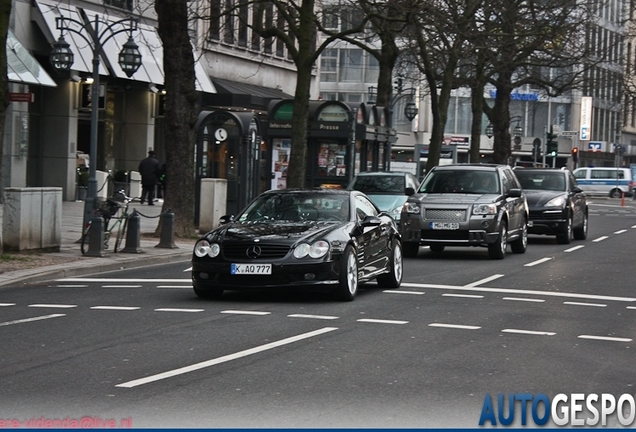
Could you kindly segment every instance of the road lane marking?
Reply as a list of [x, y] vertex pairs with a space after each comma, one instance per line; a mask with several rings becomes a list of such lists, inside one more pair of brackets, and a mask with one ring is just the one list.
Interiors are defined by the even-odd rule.
[[202, 309], [195, 309], [175, 308], [157, 308], [159, 309], [154, 309], [154, 311], [167, 312], [190, 312], [188, 313], [202, 312], [206, 310]]
[[564, 252], [568, 253], [586, 247], [583, 245], [579, 245], [565, 250]]
[[15, 305], [17, 304], [13, 303], [0, 303], [0, 307], [16, 306]]
[[69, 285], [58, 284], [57, 287], [60, 288], [85, 288], [89, 286], [87, 285], [73, 285], [67, 284]]
[[607, 296], [587, 294], [583, 294], [562, 292], [556, 292], [533, 290], [510, 289], [498, 288], [475, 287], [459, 286], [446, 285], [428, 284], [402, 283], [401, 286], [417, 288], [438, 289], [449, 290], [480, 292], [488, 292], [510, 294], [531, 295], [535, 295], [552, 297], [579, 298], [610, 301], [631, 302], [636, 302], [636, 298], [628, 297]]
[[598, 238], [593, 240], [593, 242], [599, 242], [604, 240], [608, 238], [608, 236], [602, 236]]
[[187, 272], [192, 270], [192, 267], [190, 267], [184, 270], [183, 271], [183, 272]]
[[174, 289], [192, 289], [192, 285], [159, 285], [155, 287], [161, 289], [167, 288]]
[[552, 260], [552, 258], [548, 257], [547, 258], [543, 258], [533, 262], [525, 264], [524, 266], [530, 267]]
[[445, 293], [441, 295], [443, 296], [450, 297], [469, 298], [478, 298], [480, 299], [485, 297], [483, 295], [463, 294], [459, 294]]
[[258, 315], [262, 316], [263, 315], [268, 315], [272, 313], [270, 312], [256, 311], [233, 310], [224, 310], [226, 311], [222, 311], [219, 313], [228, 314], [233, 314], [254, 315]]
[[119, 310], [126, 311], [139, 310], [140, 308], [141, 307], [136, 307], [116, 306], [92, 306], [94, 307], [90, 307], [90, 309], [99, 310]]
[[516, 301], [531, 302], [545, 302], [545, 299], [536, 299], [524, 298], [506, 297], [501, 298], [504, 300]]
[[466, 285], [464, 286], [467, 287], [474, 287], [491, 281], [500, 278], [504, 276], [503, 274], [496, 274], [491, 276], [484, 279], [479, 280]]
[[15, 324], [24, 323], [54, 318], [66, 316], [65, 314], [52, 314], [50, 315], [42, 316], [24, 319], [11, 321], [0, 323], [0, 326], [6, 326]]
[[103, 285], [100, 287], [105, 288], [140, 288], [143, 286], [141, 285]]
[[411, 295], [409, 294], [416, 295], [422, 295], [426, 293], [422, 292], [404, 291], [389, 290], [385, 290], [382, 292], [386, 293], [403, 294]]
[[584, 335], [580, 335], [577, 337], [581, 339], [600, 340], [607, 341], [626, 342], [630, 342], [633, 340], [630, 338], [606, 337], [602, 336]]
[[388, 324], [395, 324], [400, 325], [407, 324], [410, 322], [408, 321], [391, 320], [371, 319], [358, 319], [357, 322], [373, 323]]
[[78, 306], [76, 305], [75, 305], [55, 304], [30, 304], [32, 305], [28, 305], [28, 307], [41, 308], [74, 308]]
[[633, 309], [636, 310], [636, 306], [628, 306], [625, 308], [629, 309]]
[[457, 329], [463, 329], [474, 330], [482, 328], [479, 326], [462, 325], [450, 324], [436, 323], [432, 323], [427, 326], [432, 327], [450, 328]]
[[620, 230], [613, 233], [615, 234], [621, 234], [626, 232], [627, 230], [625, 229]]
[[325, 320], [334, 320], [339, 318], [340, 317], [332, 316], [315, 315], [301, 314], [291, 314], [286, 316], [289, 316], [287, 317], [298, 318], [318, 319]]
[[556, 334], [556, 332], [534, 331], [527, 330], [513, 329], [503, 329], [502, 332], [507, 333], [523, 334], [534, 335], [539, 335], [552, 336]]
[[76, 282], [80, 283], [83, 282], [124, 283], [191, 283], [191, 279], [188, 278], [184, 279], [166, 279], [122, 278], [64, 278], [62, 279], [57, 279], [56, 282]]
[[567, 301], [563, 303], [568, 305], [583, 306], [601, 307], [605, 307], [608, 305], [604, 304], [595, 304], [591, 303], [573, 302], [567, 302]]
[[335, 327], [326, 327], [321, 329], [273, 342], [239, 352], [202, 362], [143, 378], [116, 385], [118, 387], [131, 388], [157, 381], [194, 371], [237, 359], [269, 350], [323, 334], [337, 330], [339, 329]]

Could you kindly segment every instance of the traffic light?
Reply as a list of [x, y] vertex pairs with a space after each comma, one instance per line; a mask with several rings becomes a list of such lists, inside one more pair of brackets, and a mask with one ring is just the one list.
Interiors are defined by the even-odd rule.
[[532, 153], [532, 157], [535, 162], [539, 160], [542, 156], [541, 141], [539, 138], [536, 138], [533, 143]]
[[571, 155], [572, 153], [572, 162], [576, 163], [577, 162], [578, 162], [579, 153], [577, 152], [579, 151], [578, 147], [573, 147], [572, 150]]
[[556, 157], [558, 153], [558, 141], [556, 140], [557, 136], [557, 134], [552, 133], [552, 128], [550, 128], [550, 131], [546, 133], [547, 137], [546, 148], [546, 155], [549, 156]]

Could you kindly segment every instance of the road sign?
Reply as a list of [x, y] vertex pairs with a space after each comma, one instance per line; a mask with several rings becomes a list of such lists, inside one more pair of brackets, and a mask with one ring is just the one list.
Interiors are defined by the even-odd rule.
[[567, 137], [571, 137], [576, 136], [578, 135], [578, 131], [562, 131], [561, 133], [560, 131], [560, 136]]

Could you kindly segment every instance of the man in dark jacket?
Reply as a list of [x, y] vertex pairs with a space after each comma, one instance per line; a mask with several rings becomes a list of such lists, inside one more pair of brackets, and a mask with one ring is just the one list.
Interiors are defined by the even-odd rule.
[[138, 170], [141, 176], [142, 189], [141, 204], [145, 202], [147, 196], [149, 206], [150, 205], [154, 205], [155, 190], [157, 185], [160, 168], [159, 162], [156, 158], [156, 153], [152, 150], [148, 152], [148, 157], [142, 160], [139, 165]]

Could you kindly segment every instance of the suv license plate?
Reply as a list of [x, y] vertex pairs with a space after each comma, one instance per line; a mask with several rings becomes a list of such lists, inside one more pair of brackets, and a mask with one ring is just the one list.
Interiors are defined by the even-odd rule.
[[231, 274], [243, 275], [245, 274], [266, 275], [270, 275], [272, 272], [272, 264], [236, 264], [232, 263], [231, 266]]
[[431, 222], [430, 224], [430, 228], [434, 230], [455, 230], [459, 229], [459, 223], [437, 222]]

